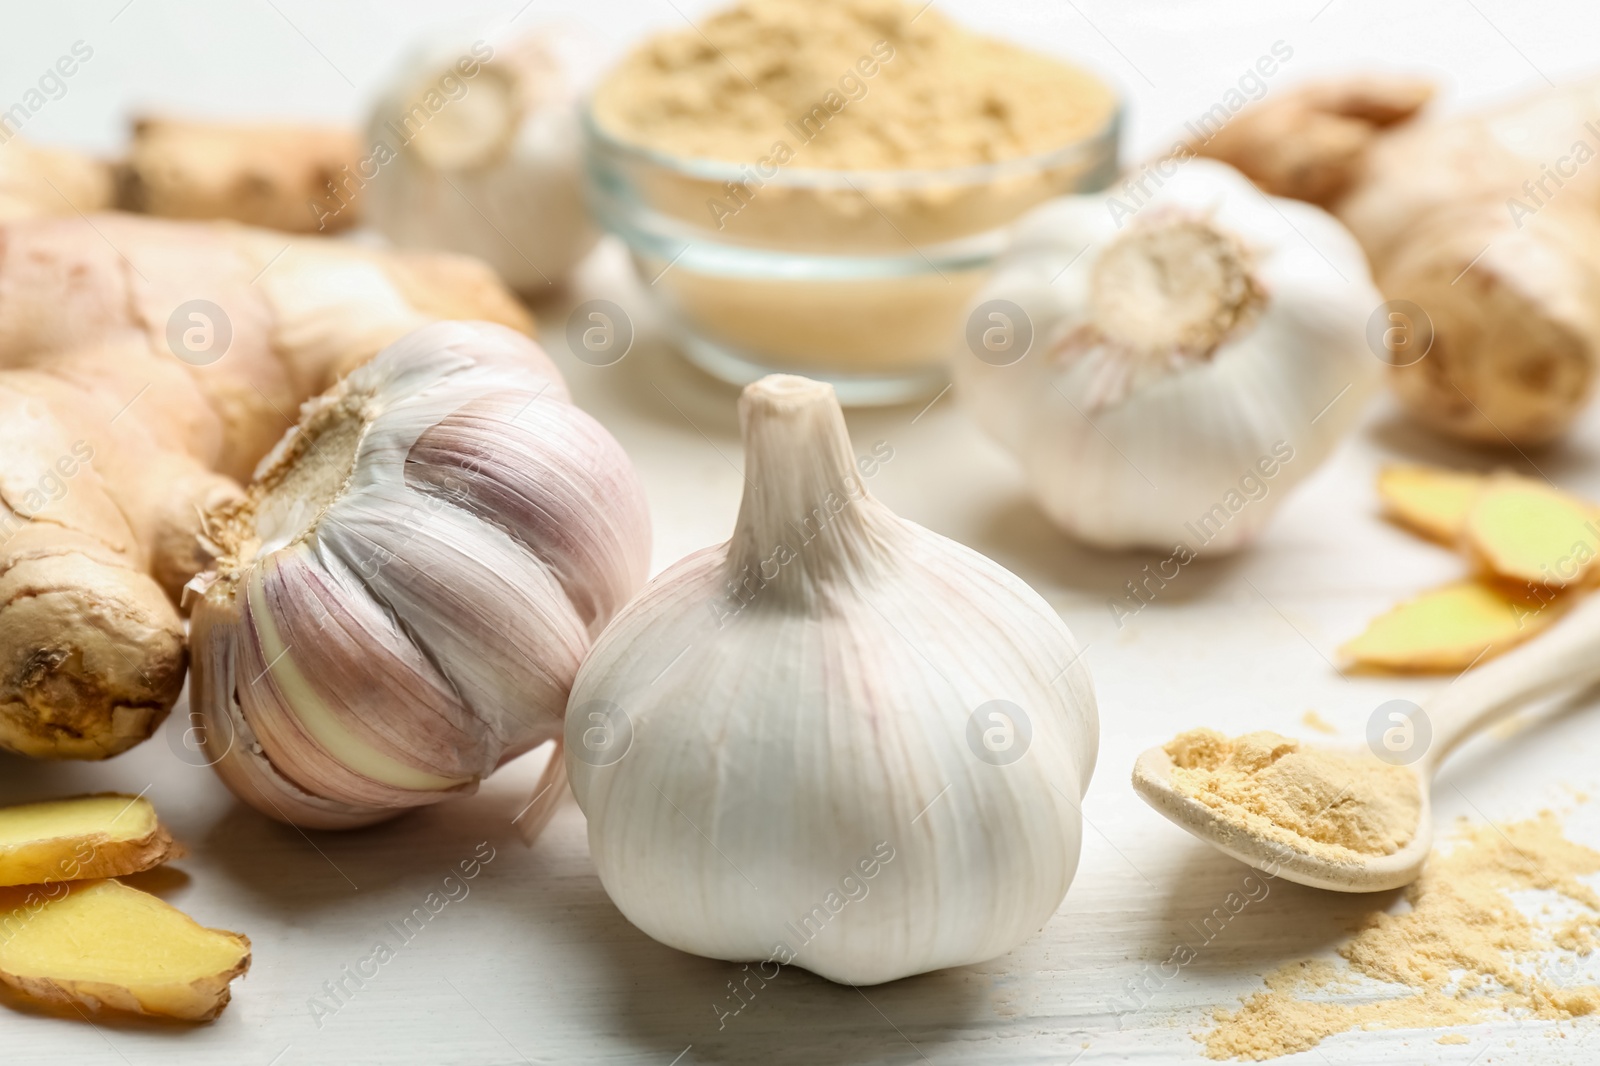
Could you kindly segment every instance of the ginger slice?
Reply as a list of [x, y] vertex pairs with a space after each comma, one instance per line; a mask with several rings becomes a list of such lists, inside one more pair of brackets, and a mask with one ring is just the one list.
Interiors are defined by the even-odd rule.
[[147, 870], [183, 853], [159, 821], [151, 804], [144, 798], [110, 793], [0, 808], [0, 887], [119, 876]]
[[1551, 587], [1562, 587], [1579, 583], [1589, 575], [1600, 552], [1600, 513], [1589, 503], [1534, 479], [1503, 475], [1490, 479], [1469, 509], [1463, 533], [1467, 546], [1490, 570], [1503, 577]]
[[1459, 542], [1471, 508], [1488, 479], [1479, 474], [1426, 466], [1390, 465], [1381, 470], [1378, 481], [1378, 493], [1386, 512], [1397, 521], [1416, 532], [1453, 546]]
[[230, 1001], [230, 982], [249, 968], [250, 940], [240, 934], [205, 928], [158, 898], [110, 879], [0, 890], [0, 980], [36, 1001], [57, 1006], [81, 1005], [95, 1011], [107, 1009], [199, 1022], [213, 1019]]
[[1532, 593], [1521, 593], [1485, 582], [1463, 580], [1425, 593], [1373, 619], [1364, 632], [1341, 648], [1339, 653], [1355, 665], [1387, 670], [1413, 672], [1457, 672], [1532, 637], [1555, 620], [1564, 604], [1561, 595], [1545, 591], [1543, 599]]

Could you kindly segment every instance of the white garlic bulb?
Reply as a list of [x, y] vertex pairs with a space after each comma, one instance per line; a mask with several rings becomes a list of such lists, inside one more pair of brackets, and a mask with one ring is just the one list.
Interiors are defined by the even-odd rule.
[[559, 736], [568, 690], [591, 640], [648, 574], [649, 521], [641, 484], [621, 447], [596, 421], [573, 405], [558, 371], [532, 340], [490, 323], [443, 322], [413, 331], [303, 408], [300, 422], [263, 461], [244, 499], [207, 516], [217, 563], [193, 582], [191, 703], [208, 756], [236, 795], [270, 816], [305, 827], [338, 828], [363, 824], [467, 790], [509, 758]]
[[581, 138], [572, 65], [580, 59], [581, 42], [565, 40], [553, 27], [502, 44], [480, 41], [428, 45], [406, 62], [369, 115], [368, 130], [373, 147], [369, 174], [362, 174], [365, 217], [398, 247], [464, 252], [488, 262], [512, 289], [535, 293], [560, 282], [597, 241], [581, 193]]
[[1380, 362], [1366, 342], [1367, 322], [1382, 304], [1357, 243], [1331, 215], [1304, 203], [1266, 197], [1233, 169], [1210, 160], [1167, 160], [1146, 184], [1149, 200], [1126, 192], [1064, 198], [1045, 205], [1016, 224], [1016, 243], [975, 303], [965, 344], [953, 359], [958, 395], [984, 428], [1018, 457], [1041, 508], [1064, 530], [1102, 548], [1182, 549], [1196, 555], [1227, 552], [1251, 541], [1292, 486], [1317, 468], [1353, 423], [1379, 380]]
[[972, 550], [900, 518], [866, 493], [832, 387], [802, 377], [769, 376], [747, 387], [740, 402], [748, 484], [732, 540], [689, 556], [654, 579], [605, 631], [579, 673], [567, 714], [568, 766], [602, 884], [624, 914], [648, 935], [684, 951], [728, 960], [793, 963], [840, 983], [873, 983], [1003, 955], [1038, 930], [1055, 912], [1075, 871], [1082, 836], [1079, 808], [1095, 759], [1098, 726], [1091, 682], [1070, 634], [1054, 610], [1014, 574]]

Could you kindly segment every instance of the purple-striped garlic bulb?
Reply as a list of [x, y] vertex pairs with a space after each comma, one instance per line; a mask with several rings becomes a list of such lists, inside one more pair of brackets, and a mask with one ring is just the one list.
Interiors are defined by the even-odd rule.
[[[503, 326], [445, 321], [410, 333], [302, 409], [299, 423], [264, 460], [244, 498], [207, 516], [215, 564], [193, 582], [191, 709], [208, 759], [237, 796], [267, 815], [302, 827], [341, 828], [363, 825], [467, 791], [506, 760], [560, 736], [568, 692], [592, 639], [647, 577], [650, 531], [643, 489], [624, 450], [597, 421], [573, 405], [559, 372], [535, 342]], [[546, 772], [553, 786], [563, 783], [559, 750]]]

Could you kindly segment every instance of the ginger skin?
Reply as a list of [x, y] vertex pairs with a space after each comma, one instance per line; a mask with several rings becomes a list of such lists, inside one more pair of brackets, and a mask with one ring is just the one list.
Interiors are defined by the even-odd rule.
[[1470, 441], [1521, 447], [1545, 444], [1563, 434], [1593, 393], [1600, 347], [1600, 171], [1573, 154], [1581, 141], [1592, 155], [1597, 147], [1584, 122], [1600, 111], [1600, 78], [1544, 91], [1496, 108], [1453, 116], [1404, 121], [1429, 98], [1428, 86], [1416, 81], [1357, 76], [1282, 93], [1239, 115], [1197, 151], [1232, 163], [1268, 191], [1328, 205], [1365, 247], [1380, 289], [1390, 300], [1409, 300], [1424, 309], [1434, 336], [1426, 356], [1390, 371], [1397, 396], [1418, 421], [1444, 434]]
[[103, 162], [74, 151], [36, 146], [14, 136], [7, 137], [0, 127], [0, 223], [30, 218], [63, 216], [106, 210], [111, 206], [114, 193], [111, 169]]
[[1268, 98], [1221, 127], [1209, 140], [1190, 144], [1197, 153], [1223, 161], [1243, 172], [1267, 194], [1304, 200], [1330, 209], [1358, 180], [1367, 152], [1384, 131], [1410, 118], [1433, 97], [1432, 84], [1408, 77], [1369, 75], [1328, 82], [1313, 82]]
[[[400, 335], [437, 318], [482, 318], [530, 332], [532, 320], [485, 266], [455, 256], [382, 253], [334, 242], [224, 224], [173, 222], [109, 214], [0, 224], [0, 747], [36, 757], [105, 758], [149, 737], [176, 699], [185, 677], [186, 647], [177, 601], [184, 583], [205, 564], [200, 514], [236, 496], [258, 461], [292, 424], [298, 406]], [[224, 324], [232, 337], [222, 354], [186, 351], [184, 337], [223, 336]], [[199, 299], [221, 308], [223, 322], [210, 310], [181, 307]]]
[[110, 163], [71, 149], [38, 146], [0, 130], [0, 222], [49, 217], [71, 217], [114, 209], [176, 219], [224, 219], [291, 232], [333, 234], [360, 221], [363, 144], [355, 130], [315, 125], [209, 122], [163, 117], [148, 117], [135, 120], [126, 156]]
[[128, 157], [116, 167], [118, 206], [125, 210], [168, 218], [225, 219], [292, 232], [332, 234], [358, 222], [359, 162], [364, 150], [356, 132], [342, 128], [301, 125], [220, 123], [148, 116], [135, 122]]

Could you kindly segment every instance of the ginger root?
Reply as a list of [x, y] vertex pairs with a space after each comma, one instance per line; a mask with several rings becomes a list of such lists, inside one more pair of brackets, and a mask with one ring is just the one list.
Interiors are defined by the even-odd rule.
[[0, 887], [121, 876], [150, 869], [182, 853], [160, 821], [148, 799], [118, 794], [100, 794], [0, 808]]
[[150, 736], [176, 699], [183, 682], [186, 647], [176, 600], [184, 583], [205, 565], [200, 514], [239, 494], [238, 484], [292, 424], [297, 407], [394, 339], [439, 317], [485, 319], [529, 332], [532, 320], [487, 268], [474, 260], [444, 255], [383, 253], [338, 242], [223, 224], [175, 222], [111, 214], [0, 224], [0, 747], [38, 757], [105, 758]]
[[311, 125], [224, 123], [153, 117], [136, 120], [127, 157], [112, 165], [71, 149], [44, 148], [0, 132], [0, 223], [32, 218], [73, 217], [116, 208], [160, 217], [195, 220], [224, 219], [291, 232], [332, 234], [360, 222], [363, 144], [355, 130]]
[[1427, 466], [1389, 466], [1379, 473], [1378, 493], [1388, 514], [1403, 525], [1449, 546], [1461, 548], [1492, 577], [1530, 585], [1558, 588], [1582, 582], [1600, 555], [1600, 508], [1538, 480], [1507, 473], [1491, 476]]
[[28, 997], [45, 1004], [115, 1010], [195, 1022], [212, 1020], [230, 1002], [230, 981], [246, 972], [251, 961], [250, 941], [240, 934], [205, 928], [158, 898], [110, 879], [0, 890], [0, 980]]
[[1595, 560], [1600, 557], [1600, 512], [1586, 502], [1533, 479], [1502, 475], [1489, 480], [1474, 498], [1462, 528], [1466, 546], [1494, 574], [1523, 582], [1557, 588], [1581, 583], [1594, 569]]
[[1492, 654], [1497, 654], [1537, 634], [1557, 618], [1564, 603], [1556, 594], [1517, 593], [1493, 583], [1467, 580], [1429, 591], [1375, 618], [1362, 634], [1340, 648], [1340, 655], [1355, 666], [1401, 672], [1450, 672], [1463, 670]]
[[1378, 493], [1387, 513], [1398, 522], [1421, 534], [1451, 546], [1459, 542], [1473, 504], [1486, 481], [1481, 475], [1435, 467], [1390, 465], [1381, 470], [1378, 481]]
[[1224, 125], [1207, 140], [1191, 142], [1190, 147], [1198, 153], [1231, 164], [1269, 194], [1303, 200], [1330, 208], [1357, 181], [1368, 149], [1383, 131], [1414, 116], [1435, 94], [1431, 83], [1411, 77], [1373, 74], [1326, 82], [1313, 82], [1270, 97]]
[[1530, 638], [1550, 624], [1581, 593], [1575, 588], [1593, 574], [1600, 551], [1600, 509], [1538, 480], [1502, 472], [1491, 476], [1427, 466], [1388, 466], [1380, 472], [1378, 491], [1388, 515], [1412, 530], [1461, 551], [1480, 571], [1478, 577], [1424, 593], [1374, 619], [1363, 634], [1341, 648], [1341, 654], [1355, 665], [1398, 671], [1457, 671]]
[[0, 223], [32, 218], [64, 216], [105, 210], [111, 206], [114, 193], [111, 170], [106, 164], [77, 152], [36, 146], [15, 137], [5, 138], [0, 126]]
[[336, 127], [205, 122], [167, 118], [142, 118], [135, 123], [132, 149], [117, 170], [119, 206], [126, 210], [170, 218], [191, 219], [227, 219], [292, 232], [337, 232], [358, 222], [359, 180], [354, 175], [363, 150], [356, 132]]
[[1428, 98], [1424, 87], [1377, 92], [1374, 78], [1360, 76], [1278, 95], [1241, 114], [1196, 151], [1229, 162], [1269, 190], [1328, 205], [1366, 249], [1379, 289], [1391, 300], [1411, 301], [1423, 311], [1418, 346], [1432, 334], [1425, 356], [1391, 368], [1391, 381], [1401, 401], [1418, 421], [1458, 439], [1520, 446], [1543, 444], [1562, 435], [1592, 393], [1600, 358], [1600, 170], [1584, 164], [1600, 150], [1593, 120], [1600, 111], [1600, 78], [1541, 92], [1497, 108], [1444, 118], [1398, 122]]

